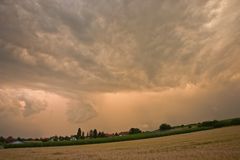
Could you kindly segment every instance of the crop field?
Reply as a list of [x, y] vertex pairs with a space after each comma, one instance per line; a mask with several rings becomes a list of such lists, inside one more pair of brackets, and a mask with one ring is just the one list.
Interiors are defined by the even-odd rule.
[[174, 159], [181, 160], [197, 159], [202, 160], [214, 160], [218, 159], [225, 160], [240, 160], [240, 126], [234, 126], [232, 127], [227, 127], [210, 130], [196, 132], [162, 137], [139, 140], [119, 142], [99, 144], [95, 144], [75, 146], [33, 148], [31, 148], [0, 149], [0, 159], [3, 160], [69, 160], [85, 160], [89, 159], [94, 160], [108, 160], [112, 159], [117, 160], [128, 160], [137, 159], [144, 160], [148, 159], [153, 160], [155, 159], [168, 160]]

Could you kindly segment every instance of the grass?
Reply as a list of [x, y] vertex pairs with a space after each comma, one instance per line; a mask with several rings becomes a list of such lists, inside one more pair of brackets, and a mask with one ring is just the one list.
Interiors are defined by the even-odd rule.
[[240, 118], [233, 118], [235, 119], [230, 119], [218, 121], [209, 121], [203, 122], [199, 124], [193, 124], [192, 123], [191, 128], [187, 125], [183, 127], [176, 127], [170, 130], [164, 131], [160, 131], [158, 130], [150, 132], [146, 132], [137, 134], [122, 136], [118, 136], [101, 138], [83, 139], [76, 141], [66, 141], [46, 142], [41, 142], [43, 143], [35, 142], [37, 143], [32, 142], [28, 142], [21, 144], [6, 144], [5, 143], [4, 148], [13, 148], [34, 147], [42, 147], [59, 146], [80, 145], [103, 143], [117, 142], [133, 140], [144, 139], [150, 138], [168, 136], [171, 135], [189, 133], [199, 131], [222, 127], [233, 125], [238, 125], [240, 120]]
[[183, 160], [189, 160], [193, 159], [198, 160], [214, 160], [218, 159], [225, 160], [240, 160], [240, 126], [233, 126], [231, 127], [227, 127], [211, 130], [207, 130], [199, 132], [195, 132], [155, 138], [121, 142], [89, 145], [71, 146], [58, 147], [36, 148], [17, 148], [0, 150], [0, 159], [13, 160], [56, 160], [54, 159], [63, 160], [78, 160], [76, 159], [87, 160], [89, 159], [94, 160], [129, 160], [133, 159], [142, 160], [149, 159], [153, 160], [155, 159], [168, 160], [172, 159]]
[[174, 129], [166, 131], [160, 131], [148, 132], [137, 134], [123, 136], [119, 136], [100, 138], [84, 139], [76, 141], [67, 141], [41, 142], [43, 143], [36, 142], [38, 143], [32, 142], [28, 142], [21, 144], [7, 144], [3, 147], [6, 148], [13, 148], [32, 147], [40, 147], [59, 146], [79, 145], [89, 144], [104, 143], [114, 142], [125, 141], [142, 139], [158, 137], [173, 135], [178, 134], [188, 133], [193, 132], [210, 129], [209, 127], [196, 127], [194, 128]]

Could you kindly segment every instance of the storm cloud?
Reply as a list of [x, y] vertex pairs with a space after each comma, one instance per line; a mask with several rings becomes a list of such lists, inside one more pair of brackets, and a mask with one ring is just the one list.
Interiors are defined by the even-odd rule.
[[20, 90], [4, 89], [6, 90], [1, 89], [0, 92], [0, 108], [1, 110], [0, 115], [2, 116], [6, 115], [13, 116], [18, 114], [22, 114], [24, 116], [29, 116], [33, 114], [36, 114], [40, 112], [46, 108], [47, 106], [46, 102], [42, 99], [42, 100], [35, 97], [33, 95], [37, 93], [38, 95], [37, 91], [33, 91], [35, 92], [29, 94], [28, 90]]
[[[59, 95], [68, 99], [66, 114], [70, 122], [83, 125], [100, 115], [118, 115], [112, 109], [110, 114], [104, 105], [110, 104], [105, 95], [110, 94], [109, 98], [118, 97], [117, 93], [132, 96], [139, 93], [139, 99], [135, 103], [123, 104], [129, 107], [136, 106], [129, 110], [130, 115], [137, 115], [132, 119], [127, 120], [132, 125], [152, 124], [159, 121], [179, 122], [172, 117], [179, 116], [178, 121], [187, 122], [215, 118], [223, 118], [235, 116], [239, 116], [240, 112], [239, 92], [240, 76], [240, 19], [239, 0], [233, 0], [229, 1], [225, 0], [182, 1], [164, 0], [115, 0], [111, 1], [105, 0], [100, 1], [94, 0], [71, 0], [67, 1], [61, 0], [25, 0], [21, 1], [11, 0], [2, 0], [0, 4], [0, 109], [0, 116], [9, 112], [16, 113], [20, 112], [26, 117], [44, 110], [48, 106], [46, 102], [36, 100], [40, 96], [31, 93], [37, 91]], [[162, 112], [153, 119], [144, 119], [143, 113], [149, 113], [149, 116]], [[189, 110], [181, 120], [182, 113], [176, 109], [177, 104], [180, 108]], [[145, 107], [138, 103], [143, 98], [149, 105]], [[20, 90], [27, 90], [28, 94], [15, 95]], [[201, 117], [196, 118], [197, 113], [201, 113]], [[99, 124], [100, 128], [109, 129]], [[118, 98], [128, 101], [132, 99]], [[21, 106], [26, 107], [21, 111]], [[58, 107], [55, 107], [57, 113]], [[1, 123], [9, 123], [5, 121]]]

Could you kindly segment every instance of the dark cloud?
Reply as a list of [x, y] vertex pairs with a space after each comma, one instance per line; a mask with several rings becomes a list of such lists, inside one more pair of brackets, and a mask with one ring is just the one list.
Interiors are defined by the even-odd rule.
[[[91, 104], [83, 102], [86, 96], [91, 100], [91, 95], [96, 93], [101, 94], [111, 92], [160, 92], [173, 88], [183, 88], [188, 84], [209, 88], [209, 91], [204, 93], [201, 100], [197, 101], [200, 110], [205, 110], [204, 106], [210, 103], [209, 96], [211, 90], [215, 90], [214, 95], [229, 95], [229, 91], [240, 81], [240, 58], [239, 54], [240, 32], [239, 28], [240, 22], [239, 0], [230, 1], [218, 0], [190, 1], [175, 1], [143, 0], [95, 1], [53, 0], [19, 1], [9, 0], [0, 2], [0, 88], [25, 88], [55, 93], [70, 99], [74, 104], [69, 105], [69, 109], [77, 112], [68, 112], [69, 120], [73, 122], [82, 122], [96, 116], [96, 112]], [[39, 103], [23, 96], [22, 98], [26, 103], [24, 115], [30, 115], [42, 109], [40, 105], [45, 106], [45, 103]], [[227, 110], [223, 107], [216, 107], [222, 113], [234, 111], [238, 112], [239, 101], [235, 98], [230, 98], [232, 109]], [[15, 102], [5, 102], [6, 90], [2, 90], [2, 103], [17, 103]], [[2, 114], [11, 107], [0, 107]], [[17, 97], [7, 97], [9, 101]], [[230, 102], [226, 99], [226, 105]], [[234, 89], [237, 94], [238, 89]]]

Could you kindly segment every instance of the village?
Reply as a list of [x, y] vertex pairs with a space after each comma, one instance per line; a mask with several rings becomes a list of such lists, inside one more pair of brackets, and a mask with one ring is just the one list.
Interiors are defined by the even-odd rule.
[[49, 142], [68, 141], [76, 141], [84, 139], [88, 139], [105, 137], [124, 136], [131, 134], [139, 133], [143, 132], [139, 129], [137, 128], [132, 128], [128, 131], [121, 132], [117, 133], [105, 133], [101, 131], [97, 131], [97, 129], [93, 129], [86, 133], [86, 135], [85, 136], [85, 132], [80, 129], [82, 128], [78, 128], [77, 132], [75, 135], [67, 136], [57, 136], [57, 135], [49, 137], [33, 138], [23, 138], [19, 137], [15, 138], [11, 136], [6, 137], [6, 138], [2, 136], [0, 138], [0, 143], [7, 144], [15, 144], [34, 143], [38, 143]]

